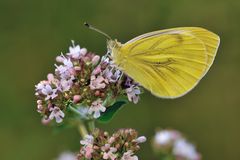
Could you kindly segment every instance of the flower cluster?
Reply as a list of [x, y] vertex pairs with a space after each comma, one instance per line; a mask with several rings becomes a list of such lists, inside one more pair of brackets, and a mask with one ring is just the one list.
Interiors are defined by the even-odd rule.
[[134, 103], [137, 103], [139, 99], [140, 89], [134, 81], [118, 69], [113, 63], [110, 56], [106, 55], [100, 61], [100, 56], [93, 54], [95, 53], [88, 52], [86, 48], [82, 48], [78, 45], [75, 46], [73, 41], [73, 45], [69, 48], [69, 52], [64, 55], [62, 54], [56, 58], [57, 64], [55, 64], [56, 69], [54, 74], [48, 74], [47, 79], [36, 85], [37, 106], [37, 110], [43, 117], [43, 123], [48, 123], [52, 120], [55, 119], [57, 123], [61, 123], [66, 115], [66, 110], [70, 104], [76, 108], [79, 112], [84, 111], [83, 116], [89, 118], [99, 118], [102, 112], [105, 112], [109, 106], [115, 102], [120, 96], [124, 96], [128, 97], [128, 100]]
[[65, 151], [61, 153], [58, 157], [58, 158], [55, 159], [57, 160], [76, 160], [76, 154], [69, 151]]
[[175, 130], [160, 130], [162, 131], [158, 131], [155, 136], [153, 142], [153, 147], [156, 152], [164, 157], [173, 157], [173, 159], [180, 160], [199, 160], [201, 159], [201, 155], [197, 152], [194, 145], [189, 142], [183, 137], [181, 133]]
[[138, 160], [138, 158], [135, 154], [140, 148], [139, 143], [143, 143], [147, 140], [144, 136], [138, 137], [138, 133], [133, 129], [121, 129], [112, 135], [110, 136], [108, 132], [104, 132], [98, 129], [97, 129], [91, 134], [93, 135], [86, 135], [84, 139], [80, 141], [80, 142], [82, 146], [78, 155], [78, 160], [97, 160], [101, 159], [108, 160]]

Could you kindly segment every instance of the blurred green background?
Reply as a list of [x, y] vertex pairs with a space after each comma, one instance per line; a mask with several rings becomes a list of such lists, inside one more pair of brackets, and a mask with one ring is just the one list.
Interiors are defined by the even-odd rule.
[[[240, 0], [204, 0], [200, 1], [186, 0], [175, 1], [171, 0], [141, 0], [137, 1], [123, 0], [39, 0], [0, 0], [0, 94], [1, 105], [0, 118], [0, 160], [49, 160], [57, 157], [58, 153], [64, 150], [78, 151], [80, 138], [76, 130], [68, 129], [58, 134], [54, 133], [50, 127], [42, 126], [40, 122], [40, 117], [36, 110], [36, 104], [34, 94], [34, 85], [39, 81], [46, 78], [47, 73], [54, 71], [55, 57], [62, 52], [66, 52], [72, 38], [83, 47], [103, 55], [106, 51], [106, 39], [98, 34], [85, 28], [82, 24], [87, 21], [108, 33], [122, 42], [126, 41], [140, 34], [151, 31], [180, 26], [201, 26], [219, 34], [221, 38], [221, 44], [215, 62], [207, 75], [195, 89], [184, 97], [173, 100], [158, 99], [147, 92], [141, 97], [141, 101], [136, 105], [130, 104], [120, 111], [110, 124], [97, 126], [112, 132], [118, 128], [127, 127], [136, 128], [141, 134], [149, 137], [153, 136], [156, 127], [175, 128], [186, 134], [197, 146], [205, 160], [240, 160], [240, 154], [240, 123], [240, 70], [240, 19]], [[154, 160], [149, 143], [142, 146], [142, 150], [139, 154], [141, 160]]]

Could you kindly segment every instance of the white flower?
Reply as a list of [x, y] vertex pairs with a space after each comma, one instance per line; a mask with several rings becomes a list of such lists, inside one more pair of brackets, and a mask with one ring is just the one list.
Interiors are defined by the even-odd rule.
[[139, 95], [141, 93], [139, 87], [137, 86], [132, 85], [131, 87], [126, 89], [126, 91], [128, 98], [129, 101], [135, 103], [136, 104], [138, 102], [139, 98], [138, 94]]
[[65, 79], [68, 80], [72, 78], [74, 74], [74, 66], [72, 62], [69, 58], [67, 58], [62, 55], [61, 58], [62, 56], [63, 65], [59, 65], [59, 66], [55, 64], [56, 68], [55, 73], [59, 75], [60, 75], [61, 79]]
[[71, 87], [73, 84], [72, 78], [68, 80], [64, 79], [61, 80], [60, 85], [61, 86], [60, 89], [62, 92], [69, 91]]
[[106, 108], [102, 105], [102, 101], [99, 99], [95, 101], [94, 101], [88, 111], [89, 114], [92, 114], [93, 112], [93, 117], [96, 118], [100, 117], [100, 112], [105, 112], [106, 110]]
[[97, 76], [93, 75], [91, 76], [90, 89], [93, 90], [98, 89], [102, 89], [106, 87], [106, 83], [108, 83], [108, 81], [100, 75], [96, 77]]
[[55, 108], [50, 108], [51, 113], [49, 117], [49, 119], [53, 120], [55, 118], [57, 123], [61, 123], [62, 122], [65, 115], [60, 109], [59, 107], [53, 107]]
[[179, 157], [181, 157], [188, 160], [198, 160], [200, 159], [200, 155], [196, 152], [195, 146], [189, 143], [184, 139], [180, 139], [176, 141], [173, 148], [173, 154]]
[[68, 151], [64, 151], [66, 152], [61, 153], [57, 159], [58, 160], [76, 160], [76, 155], [73, 153]]
[[85, 135], [84, 139], [80, 141], [80, 144], [85, 145], [83, 146], [92, 145], [94, 141], [94, 137], [91, 135]]
[[46, 95], [46, 96], [45, 100], [49, 100], [50, 98], [53, 99], [58, 96], [56, 92], [57, 92], [57, 89], [54, 89], [48, 84], [44, 86], [41, 91], [42, 93], [42, 94]]
[[67, 55], [74, 59], [80, 59], [87, 53], [87, 49], [85, 48], [80, 48], [80, 46], [79, 45], [75, 46], [74, 44], [74, 40], [73, 42], [72, 40], [73, 46], [70, 46], [69, 49], [69, 53], [67, 53]]
[[50, 84], [46, 81], [41, 81], [41, 82], [36, 85], [35, 84], [36, 91], [42, 90], [45, 86], [46, 84]]
[[117, 81], [120, 77], [122, 73], [120, 70], [115, 70], [115, 71], [114, 73], [113, 69], [110, 69], [108, 68], [104, 70], [103, 73], [106, 78], [111, 82], [113, 83], [117, 82]]
[[179, 138], [180, 138], [180, 134], [178, 132], [169, 130], [162, 130], [164, 131], [160, 131], [156, 133], [154, 140], [157, 143], [155, 144], [164, 145], [168, 145]]
[[121, 160], [138, 160], [138, 157], [132, 154], [135, 154], [131, 151], [133, 150], [128, 150], [130, 151], [125, 152], [122, 157]]
[[59, 66], [55, 65], [56, 67], [56, 71], [55, 69], [56, 74], [60, 75], [61, 79], [69, 79], [72, 75], [72, 74], [67, 66], [61, 65]]
[[116, 160], [117, 156], [118, 155], [114, 154], [117, 150], [116, 148], [112, 147], [111, 147], [108, 152], [104, 152], [103, 156], [103, 160], [104, 159]]

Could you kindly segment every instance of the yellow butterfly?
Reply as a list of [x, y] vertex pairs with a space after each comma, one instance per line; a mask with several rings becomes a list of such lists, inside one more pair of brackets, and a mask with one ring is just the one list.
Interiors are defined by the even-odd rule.
[[198, 27], [182, 27], [157, 31], [144, 34], [137, 37], [123, 44], [122, 44], [116, 40], [112, 40], [108, 35], [85, 23], [90, 28], [99, 31], [108, 37], [107, 45], [113, 60], [120, 70], [121, 70], [143, 86], [145, 88], [155, 95], [162, 98], [176, 98], [184, 95], [194, 88], [203, 77], [207, 73], [213, 62], [220, 42], [219, 36], [205, 29]]

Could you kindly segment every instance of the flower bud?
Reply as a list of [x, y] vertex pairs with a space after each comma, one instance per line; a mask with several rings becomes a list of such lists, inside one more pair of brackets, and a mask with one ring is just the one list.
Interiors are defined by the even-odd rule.
[[138, 143], [143, 143], [147, 141], [145, 140], [147, 140], [145, 136], [140, 136], [142, 137], [139, 137], [134, 141]]
[[73, 99], [73, 103], [75, 103], [75, 104], [79, 102], [81, 100], [81, 96], [79, 95], [74, 95]]
[[40, 114], [42, 112], [43, 108], [43, 107], [40, 103], [37, 107], [37, 110]]
[[42, 100], [37, 100], [37, 104], [40, 105], [42, 104]]
[[81, 55], [85, 55], [87, 53], [87, 49], [85, 48], [81, 48], [80, 51]]
[[76, 66], [73, 68], [77, 71], [80, 71], [81, 69], [81, 67], [80, 66]]
[[47, 76], [48, 81], [50, 81], [50, 82], [54, 80], [54, 75], [51, 73], [50, 72]]
[[41, 119], [43, 120], [41, 121], [43, 125], [48, 125], [49, 124], [51, 120], [45, 117]]
[[96, 55], [92, 58], [92, 64], [95, 65], [99, 62], [100, 58], [100, 56]]
[[92, 74], [95, 75], [100, 73], [101, 71], [101, 66], [97, 66], [93, 71]]
[[107, 141], [111, 144], [114, 143], [115, 139], [116, 138], [112, 137]]
[[58, 56], [57, 55], [56, 60], [58, 63], [63, 63], [64, 59], [62, 56]]
[[106, 96], [105, 95], [104, 93], [100, 93], [102, 94], [100, 95], [102, 98]]
[[95, 93], [95, 96], [100, 96], [101, 94], [99, 90], [98, 89]]

